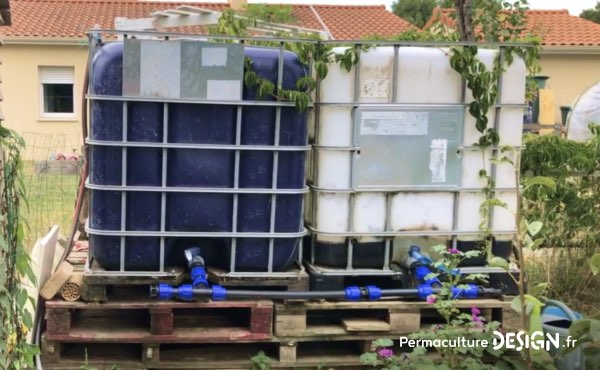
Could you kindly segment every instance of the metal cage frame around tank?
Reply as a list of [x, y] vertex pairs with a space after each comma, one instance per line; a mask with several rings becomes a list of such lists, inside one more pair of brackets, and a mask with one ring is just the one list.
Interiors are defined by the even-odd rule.
[[[504, 65], [506, 48], [517, 46], [530, 47], [534, 45], [523, 43], [493, 43], [384, 41], [376, 40], [374, 41], [323, 41], [323, 43], [343, 46], [350, 44], [358, 47], [359, 58], [354, 68], [354, 94], [352, 103], [328, 103], [320, 102], [320, 83], [316, 90], [314, 132], [312, 140], [312, 182], [308, 183], [311, 193], [349, 193], [348, 229], [352, 229], [352, 220], [355, 194], [363, 192], [385, 192], [385, 231], [381, 232], [325, 232], [307, 223], [311, 239], [309, 256], [307, 262], [311, 270], [323, 275], [339, 276], [350, 275], [402, 275], [399, 269], [391, 267], [392, 242], [395, 237], [444, 236], [451, 238], [452, 247], [457, 248], [458, 236], [485, 236], [484, 230], [458, 231], [459, 197], [460, 193], [482, 193], [482, 188], [463, 188], [460, 183], [454, 188], [430, 186], [372, 187], [360, 189], [352, 186], [356, 169], [355, 154], [361, 151], [360, 145], [344, 146], [318, 146], [321, 121], [320, 107], [341, 106], [352, 107], [353, 141], [355, 141], [357, 114], [359, 108], [449, 108], [460, 107], [464, 110], [470, 105], [466, 101], [466, 80], [462, 77], [460, 104], [420, 104], [394, 103], [398, 90], [397, 82], [398, 72], [399, 48], [403, 46], [428, 47], [447, 47], [471, 45], [499, 49], [500, 65]], [[399, 191], [422, 192], [434, 192], [441, 191], [453, 193], [453, 222], [451, 231], [393, 231], [390, 224], [391, 202], [392, 194]], [[360, 103], [359, 98], [360, 64], [361, 45], [390, 46], [394, 48], [392, 77], [391, 103]], [[319, 150], [330, 150], [347, 151], [351, 153], [350, 180], [351, 187], [347, 189], [320, 188], [316, 186], [318, 178], [318, 164]], [[334, 237], [342, 237], [346, 238], [347, 259], [345, 268], [328, 268], [315, 265], [315, 242], [318, 235]], [[384, 260], [380, 269], [368, 268], [353, 268], [353, 259], [354, 239], [362, 237], [380, 237], [384, 239]], [[527, 104], [501, 104], [503, 71], [501, 70], [498, 77], [498, 90], [496, 103], [492, 106], [495, 113], [493, 128], [498, 132], [502, 108], [527, 108]], [[485, 149], [491, 150], [491, 178], [496, 179], [497, 165], [493, 159], [497, 159], [501, 148], [496, 145]], [[495, 192], [510, 191], [519, 191], [519, 188], [491, 188], [487, 199], [493, 198]], [[475, 145], [459, 145], [459, 152], [482, 149]], [[522, 146], [514, 146], [514, 157], [517, 169]], [[494, 220], [494, 207], [489, 207], [488, 228], [492, 227]], [[311, 212], [315, 221], [317, 201], [316, 197], [312, 197]], [[516, 235], [516, 229], [498, 231], [495, 235]], [[463, 171], [463, 156], [459, 154], [459, 174]]]
[[[296, 277], [303, 268], [303, 238], [308, 232], [304, 225], [302, 213], [300, 219], [299, 232], [275, 232], [275, 217], [278, 194], [306, 194], [310, 189], [305, 185], [300, 189], [277, 189], [277, 182], [279, 153], [286, 151], [310, 151], [310, 145], [302, 146], [281, 146], [279, 142], [282, 107], [295, 107], [293, 102], [282, 101], [220, 100], [179, 99], [123, 96], [95, 95], [89, 90], [86, 96], [88, 103], [101, 100], [123, 102], [123, 136], [121, 141], [108, 141], [86, 138], [86, 144], [91, 146], [98, 145], [122, 147], [122, 169], [120, 185], [101, 185], [91, 184], [88, 177], [85, 186], [89, 189], [116, 191], [121, 192], [121, 221], [120, 230], [99, 230], [90, 228], [89, 221], [86, 225], [86, 232], [97, 235], [120, 237], [120, 267], [118, 271], [98, 271], [90, 269], [89, 262], [85, 273], [101, 276], [141, 276], [164, 277], [176, 274], [165, 267], [165, 238], [170, 237], [219, 238], [231, 238], [230, 271], [226, 276], [237, 277]], [[168, 143], [169, 120], [168, 115], [169, 105], [174, 103], [197, 104], [220, 104], [236, 107], [235, 144], [194, 144]], [[213, 193], [233, 194], [232, 231], [216, 232], [192, 232], [166, 231], [166, 196], [167, 192]], [[167, 155], [170, 148], [229, 150], [234, 151], [234, 186], [230, 188], [192, 187], [167, 187]], [[129, 102], [148, 102], [163, 103], [163, 142], [157, 143], [127, 141], [127, 107]], [[99, 32], [127, 37], [148, 38], [167, 40], [180, 37], [200, 41], [222, 41], [238, 43], [242, 45], [254, 41], [275, 43], [279, 44], [277, 86], [282, 87], [283, 77], [285, 42], [314, 42], [314, 40], [265, 37], [241, 37], [141, 31], [103, 30]], [[134, 186], [126, 185], [127, 171], [127, 152], [129, 147], [162, 148], [162, 171], [161, 186]], [[160, 231], [126, 231], [127, 191], [159, 192], [161, 197]], [[241, 145], [242, 108], [245, 106], [275, 107], [275, 124], [274, 145]], [[263, 189], [239, 188], [240, 153], [244, 150], [273, 151], [273, 167], [271, 188]], [[237, 232], [238, 198], [240, 194], [271, 194], [270, 225], [270, 232]], [[128, 236], [160, 237], [160, 265], [158, 271], [129, 271], [125, 269], [125, 258], [126, 240]], [[255, 238], [268, 239], [268, 264], [267, 271], [236, 271], [236, 244], [238, 238]], [[297, 269], [291, 271], [273, 272], [274, 241], [278, 238], [299, 238]], [[91, 62], [98, 44], [98, 34], [89, 33], [89, 57]], [[89, 80], [93, 81], [93, 63], [89, 63]], [[304, 197], [300, 208], [304, 210]], [[311, 109], [315, 106], [310, 103], [307, 108]]]
[[[386, 275], [398, 273], [390, 267], [392, 239], [399, 236], [447, 236], [452, 238], [452, 245], [457, 246], [457, 237], [461, 235], [483, 236], [481, 229], [468, 232], [457, 231], [458, 197], [461, 192], [481, 192], [482, 189], [459, 188], [452, 190], [423, 186], [401, 188], [405, 191], [451, 191], [454, 195], [453, 224], [452, 231], [391, 231], [390, 225], [391, 193], [401, 190], [397, 188], [341, 189], [325, 189], [316, 187], [318, 150], [344, 150], [354, 153], [361, 150], [360, 146], [334, 147], [320, 146], [316, 144], [319, 133], [320, 119], [320, 106], [352, 106], [352, 119], [354, 123], [357, 108], [458, 107], [466, 108], [466, 84], [463, 78], [461, 92], [461, 103], [455, 104], [359, 103], [357, 88], [354, 92], [354, 101], [350, 103], [323, 103], [319, 101], [320, 80], [317, 84], [314, 102], [309, 103], [307, 109], [313, 110], [314, 122], [314, 133], [309, 145], [300, 147], [278, 146], [281, 107], [293, 107], [295, 103], [283, 101], [254, 101], [246, 100], [230, 101], [128, 97], [86, 94], [87, 103], [97, 100], [123, 101], [123, 127], [127, 128], [127, 102], [155, 102], [163, 104], [165, 114], [172, 103], [233, 105], [237, 107], [236, 128], [236, 141], [234, 145], [206, 144], [178, 144], [166, 142], [169, 125], [167, 114], [163, 119], [163, 129], [165, 133], [162, 143], [139, 143], [127, 141], [127, 130], [123, 131], [122, 141], [100, 142], [86, 138], [86, 145], [108, 145], [122, 147], [122, 160], [127, 161], [127, 148], [136, 146], [162, 148], [162, 187], [125, 186], [127, 165], [122, 166], [122, 185], [92, 185], [86, 180], [86, 188], [121, 191], [121, 230], [110, 231], [94, 230], [86, 224], [86, 231], [101, 235], [121, 237], [119, 271], [86, 271], [97, 275], [120, 276], [168, 276], [174, 273], [164, 270], [165, 237], [217, 237], [232, 238], [230, 269], [228, 276], [243, 277], [267, 276], [272, 277], [286, 277], [297, 276], [298, 272], [273, 272], [274, 239], [279, 238], [300, 238], [297, 265], [303, 270], [303, 236], [309, 234], [312, 249], [316, 235], [338, 236], [346, 238], [348, 251], [347, 267], [338, 271], [325, 273], [335, 275]], [[355, 232], [351, 231], [340, 233], [322, 232], [311, 225], [301, 226], [299, 233], [274, 233], [276, 194], [305, 194], [309, 191], [339, 193], [345, 192], [350, 194], [350, 209], [352, 209], [354, 194], [361, 192], [386, 192], [386, 232]], [[173, 232], [165, 231], [166, 192], [233, 193], [233, 232]], [[234, 150], [235, 154], [234, 188], [167, 188], [166, 183], [166, 168], [167, 152], [169, 148]], [[514, 46], [531, 46], [530, 44], [425, 42], [384, 41], [379, 40], [363, 41], [320, 40], [296, 38], [223, 36], [141, 31], [103, 30], [99, 32], [126, 37], [133, 36], [167, 40], [180, 37], [198, 40], [233, 42], [243, 44], [255, 41], [279, 44], [278, 87], [282, 84], [283, 57], [286, 43], [318, 43], [343, 46], [354, 45], [394, 46], [394, 64], [392, 80], [392, 102], [397, 94], [397, 73], [398, 51], [401, 46], [444, 47], [475, 45], [499, 49], [501, 62], [504, 58], [504, 48]], [[125, 231], [126, 191], [152, 191], [161, 193], [161, 214], [160, 231]], [[263, 106], [276, 108], [275, 137], [273, 146], [240, 145], [240, 131], [243, 106]], [[238, 195], [243, 193], [258, 194], [271, 194], [273, 203], [270, 216], [270, 233], [236, 232]], [[258, 189], [238, 188], [240, 154], [241, 150], [262, 150], [273, 151], [273, 183], [271, 189]], [[313, 152], [306, 160], [312, 160], [313, 181], [302, 189], [276, 189], [278, 152], [288, 150]], [[125, 240], [126, 236], [151, 236], [160, 238], [160, 266], [158, 271], [125, 271]], [[241, 272], [235, 270], [236, 238], [269, 238], [268, 272]], [[382, 237], [385, 241], [385, 259], [381, 269], [357, 269], [352, 266], [353, 237]], [[498, 130], [502, 108], [526, 108], [528, 104], [501, 104], [502, 76], [500, 72], [498, 84], [498, 97], [495, 106], [494, 128]], [[89, 57], [91, 61], [98, 44], [95, 34], [90, 32]], [[360, 57], [355, 67], [354, 80], [357, 87], [360, 76]], [[500, 148], [491, 146], [492, 158], [497, 158]], [[463, 146], [459, 150], [480, 150], [479, 146]], [[493, 207], [491, 207], [488, 222], [491, 227], [493, 221]], [[516, 230], [507, 230], [497, 234], [514, 235]], [[492, 161], [492, 177], [496, 176], [496, 164]], [[316, 202], [314, 198], [310, 206], [315, 216]], [[509, 188], [505, 189], [495, 188], [491, 192], [507, 190], [514, 191], [519, 189]], [[515, 147], [517, 161], [522, 147]], [[92, 81], [93, 72], [91, 62], [88, 72]], [[314, 262], [314, 255], [311, 251], [308, 263]], [[354, 160], [352, 160], [350, 177], [354, 168]], [[459, 162], [459, 169], [462, 169], [462, 155]], [[348, 225], [353, 225], [350, 218]]]

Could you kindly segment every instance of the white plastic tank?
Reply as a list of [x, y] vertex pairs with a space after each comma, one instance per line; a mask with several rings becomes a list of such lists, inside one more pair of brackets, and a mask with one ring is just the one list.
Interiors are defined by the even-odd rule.
[[[492, 151], [475, 148], [464, 148], [457, 153], [447, 152], [446, 157], [459, 155], [458, 187], [437, 189], [374, 189], [357, 191], [353, 186], [353, 158], [355, 154], [356, 107], [369, 106], [383, 107], [391, 111], [412, 105], [416, 107], [430, 105], [460, 107], [463, 95], [467, 104], [473, 99], [470, 90], [462, 91], [462, 80], [460, 75], [450, 67], [450, 51], [444, 47], [377, 47], [361, 53], [360, 64], [349, 72], [344, 70], [337, 64], [330, 64], [328, 74], [320, 86], [317, 131], [313, 153], [315, 169], [309, 205], [312, 209], [307, 214], [307, 221], [316, 231], [317, 248], [346, 245], [349, 239], [344, 236], [331, 236], [326, 233], [350, 233], [356, 244], [383, 243], [383, 237], [360, 235], [366, 233], [419, 231], [426, 235], [433, 232], [438, 234], [446, 232], [448, 241], [454, 232], [467, 233], [458, 240], [477, 240], [482, 220], [480, 208], [485, 199], [484, 189], [486, 182], [479, 174], [484, 168], [488, 175], [492, 174]], [[514, 166], [503, 164], [497, 166], [494, 179], [499, 190], [498, 197], [509, 206], [509, 211], [495, 207], [491, 231], [501, 233], [506, 240], [515, 228], [516, 188]], [[505, 104], [524, 104], [526, 71], [524, 61], [516, 56], [512, 65], [503, 72], [500, 103]], [[520, 146], [523, 121], [523, 107], [505, 107], [500, 110], [498, 125], [501, 145]], [[466, 107], [463, 121], [461, 146], [471, 146], [478, 141], [481, 134], [475, 128], [475, 121]], [[491, 70], [498, 50], [479, 50], [477, 57]], [[488, 127], [493, 127], [497, 111], [492, 107], [488, 115]], [[346, 48], [335, 48], [334, 52], [343, 53]], [[397, 161], [411, 161], [411, 158], [396, 158]], [[396, 90], [394, 95], [394, 73], [396, 73]], [[438, 236], [436, 241], [444, 240], [444, 236]], [[359, 68], [357, 82], [355, 69]]]

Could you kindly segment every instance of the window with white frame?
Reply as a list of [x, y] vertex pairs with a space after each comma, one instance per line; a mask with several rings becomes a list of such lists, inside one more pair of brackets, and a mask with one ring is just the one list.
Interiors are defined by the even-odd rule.
[[40, 109], [41, 117], [46, 118], [69, 118], [75, 116], [74, 105], [74, 68], [72, 67], [40, 66], [39, 68], [40, 90]]

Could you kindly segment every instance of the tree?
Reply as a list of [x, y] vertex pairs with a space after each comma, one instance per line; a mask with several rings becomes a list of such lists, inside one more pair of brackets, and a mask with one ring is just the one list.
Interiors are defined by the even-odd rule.
[[597, 2], [594, 8], [587, 9], [582, 11], [580, 15], [580, 17], [591, 21], [600, 24], [600, 2]]
[[420, 28], [424, 26], [431, 16], [437, 4], [437, 0], [398, 0], [392, 4], [392, 12]]

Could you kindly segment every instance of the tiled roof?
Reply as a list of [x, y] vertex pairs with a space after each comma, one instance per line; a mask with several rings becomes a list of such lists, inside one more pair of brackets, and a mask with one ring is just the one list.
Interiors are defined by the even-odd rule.
[[[600, 25], [582, 18], [570, 15], [568, 10], [528, 10], [526, 13], [527, 31], [542, 37], [542, 44], [548, 46], [600, 46]], [[448, 26], [454, 26], [454, 22], [449, 15], [455, 11], [452, 9], [444, 9], [436, 8], [431, 18], [424, 27], [429, 27], [438, 20], [442, 23]]]
[[[114, 17], [140, 18], [149, 17], [152, 12], [159, 10], [173, 9], [180, 5], [188, 5], [220, 11], [230, 6], [226, 3], [182, 3], [125, 0], [12, 0], [12, 26], [0, 28], [0, 36], [9, 37], [84, 38], [85, 31], [97, 24], [104, 29], [114, 29]], [[335, 39], [357, 39], [376, 34], [386, 36], [398, 34], [410, 28], [411, 24], [387, 11], [383, 5], [368, 6], [300, 5], [292, 5], [293, 14], [297, 21], [296, 26], [323, 30], [322, 21]]]

